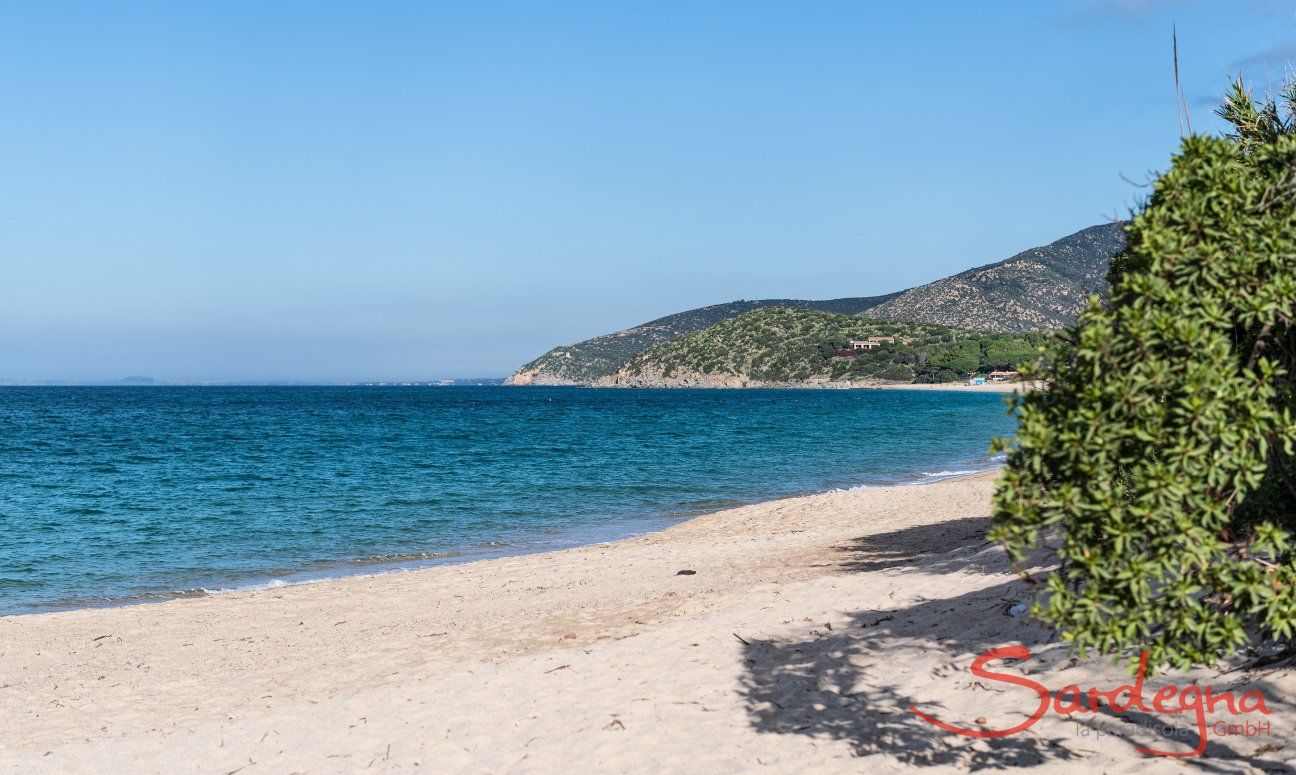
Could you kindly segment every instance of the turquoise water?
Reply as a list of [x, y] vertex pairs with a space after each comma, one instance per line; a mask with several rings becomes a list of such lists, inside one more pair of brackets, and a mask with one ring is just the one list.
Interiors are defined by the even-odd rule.
[[0, 388], [0, 614], [125, 603], [557, 548], [648, 532], [697, 513], [768, 498], [861, 485], [928, 480], [993, 466], [987, 451], [991, 439], [1015, 430], [1001, 395], [892, 391], [720, 391], [393, 387], [148, 388]]

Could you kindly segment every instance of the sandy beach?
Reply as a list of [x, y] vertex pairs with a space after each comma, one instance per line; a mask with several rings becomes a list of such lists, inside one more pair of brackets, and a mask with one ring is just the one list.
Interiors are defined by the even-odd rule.
[[1176, 760], [1139, 754], [1136, 744], [1188, 751], [1194, 740], [1162, 727], [1187, 719], [1144, 715], [1046, 716], [1028, 731], [1001, 739], [977, 740], [940, 731], [908, 711], [911, 704], [958, 725], [1003, 728], [1019, 723], [1037, 704], [1033, 691], [969, 675], [976, 654], [1014, 642], [1030, 647], [1032, 659], [1002, 670], [1023, 673], [1055, 690], [1069, 683], [1109, 690], [1129, 679], [1104, 660], [1079, 661], [1016, 608], [1030, 594], [984, 535], [993, 483], [989, 474], [926, 485], [852, 490], [770, 502], [714, 513], [645, 537], [560, 552], [166, 603], [0, 618], [0, 764], [12, 772], [311, 772], [400, 771], [816, 772], [961, 771], [1007, 767], [1064, 772], [1285, 771], [1294, 757], [1290, 674], [1274, 669], [1149, 678], [1149, 692], [1166, 683], [1211, 682], [1219, 689], [1263, 691], [1272, 711], [1269, 735], [1211, 735], [1205, 758]]
[[923, 383], [888, 385], [871, 385], [866, 389], [895, 390], [942, 391], [977, 393], [1001, 393], [1026, 392], [1039, 389], [1039, 384], [1034, 382], [987, 382], [983, 384], [971, 385], [964, 383], [941, 383], [937, 384]]

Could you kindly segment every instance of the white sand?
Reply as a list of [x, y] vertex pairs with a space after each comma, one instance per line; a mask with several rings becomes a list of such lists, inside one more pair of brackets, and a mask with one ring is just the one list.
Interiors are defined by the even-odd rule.
[[1015, 667], [1055, 689], [1067, 683], [1113, 689], [1124, 675], [1103, 661], [1075, 662], [1037, 626], [1007, 611], [1028, 594], [983, 535], [992, 483], [985, 475], [923, 486], [856, 490], [767, 503], [704, 516], [649, 537], [555, 553], [170, 603], [0, 619], [0, 767], [14, 772], [336, 772], [381, 771], [880, 772], [914, 768], [933, 772], [1016, 766], [1063, 772], [1170, 772], [1205, 764], [1215, 771], [1280, 770], [1294, 755], [1290, 678], [1286, 673], [1230, 674], [1215, 682], [1254, 681], [1271, 699], [1271, 736], [1212, 738], [1206, 762], [1147, 758], [1132, 747], [1157, 738], [1118, 718], [1085, 719], [1088, 726], [1050, 716], [1028, 732], [1000, 740], [978, 741], [936, 731], [906, 710], [912, 702], [954, 722], [1002, 727], [1018, 722], [1037, 702], [1029, 690], [973, 679], [966, 668], [986, 648], [1014, 642], [1030, 644], [1037, 658]]
[[1034, 382], [989, 382], [979, 385], [969, 385], [965, 383], [942, 383], [882, 384], [869, 386], [865, 389], [966, 392], [989, 393], [1000, 393], [1027, 392], [1038, 389], [1040, 383]]

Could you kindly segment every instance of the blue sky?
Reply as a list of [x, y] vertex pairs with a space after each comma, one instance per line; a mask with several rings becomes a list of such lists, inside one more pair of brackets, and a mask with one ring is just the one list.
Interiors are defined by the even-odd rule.
[[1245, 72], [1260, 89], [1277, 82], [1296, 53], [1296, 13], [1290, 3], [1121, 1], [968, 3], [762, 2], [84, 2], [0, 2], [0, 378], [95, 380], [142, 374], [166, 380], [360, 380], [502, 375], [548, 348], [688, 308], [740, 298], [826, 298], [885, 293], [1001, 258], [1126, 212], [1141, 191], [1129, 183], [1166, 166], [1178, 136], [1170, 63], [1170, 24], [1178, 24], [1182, 71], [1196, 129], [1213, 128], [1209, 105], [1232, 73]]

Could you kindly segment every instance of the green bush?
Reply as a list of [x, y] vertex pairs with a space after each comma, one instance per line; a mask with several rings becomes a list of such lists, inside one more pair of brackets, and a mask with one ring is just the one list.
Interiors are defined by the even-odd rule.
[[1018, 366], [1033, 361], [1037, 354], [1032, 342], [1005, 338], [1001, 340], [983, 340], [984, 353], [981, 358], [981, 368], [985, 370], [999, 370], [1014, 369]]
[[993, 534], [1019, 562], [1041, 544], [1056, 548], [1061, 562], [1036, 603], [1035, 611], [1081, 650], [1120, 655], [1148, 648], [1152, 664], [1181, 668], [1208, 662], [1247, 643], [1251, 632], [1268, 641], [1291, 642], [1296, 621], [1296, 567], [1291, 536], [1296, 523], [1296, 427], [1292, 375], [1296, 362], [1296, 120], [1296, 90], [1287, 89], [1285, 106], [1256, 106], [1238, 82], [1219, 113], [1236, 128], [1229, 137], [1188, 137], [1128, 230], [1128, 251], [1113, 264], [1110, 304], [1093, 300], [1053, 366], [1035, 370], [1051, 386], [1015, 399], [1020, 426], [996, 495]]
[[904, 365], [894, 365], [888, 367], [877, 373], [877, 377], [883, 380], [887, 380], [903, 382], [908, 382], [913, 381], [915, 375], [912, 369]]
[[965, 376], [974, 372], [980, 367], [980, 361], [977, 356], [970, 354], [963, 354], [952, 359], [947, 365], [948, 370], [954, 373], [958, 376]]

